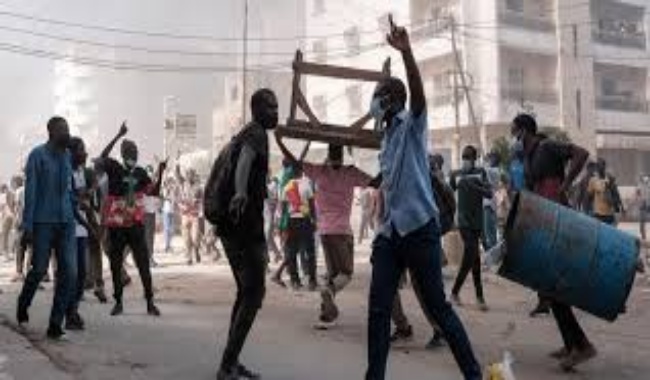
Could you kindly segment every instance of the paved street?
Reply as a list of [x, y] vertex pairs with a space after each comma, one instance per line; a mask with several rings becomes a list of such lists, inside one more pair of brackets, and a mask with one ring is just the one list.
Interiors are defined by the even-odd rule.
[[[136, 283], [127, 289], [126, 314], [120, 318], [109, 317], [110, 305], [100, 305], [89, 292], [81, 309], [88, 325], [85, 333], [69, 333], [67, 342], [53, 344], [43, 339], [51, 298], [51, 284], [38, 294], [31, 312], [32, 321], [26, 331], [19, 331], [14, 325], [15, 301], [19, 284], [9, 284], [10, 265], [4, 263], [0, 272], [0, 286], [4, 292], [0, 297], [0, 379], [213, 379], [225, 338], [233, 292], [233, 282], [226, 263], [185, 266], [181, 255], [160, 255], [162, 266], [154, 270], [154, 279], [163, 316], [157, 320], [147, 316], [135, 268], [130, 268]], [[483, 364], [498, 360], [505, 349], [511, 351], [516, 359], [514, 369], [518, 379], [647, 379], [650, 375], [650, 288], [645, 277], [639, 278], [632, 295], [627, 314], [613, 325], [585, 315], [580, 316], [587, 330], [600, 352], [600, 356], [571, 375], [561, 373], [557, 364], [546, 355], [560, 345], [560, 339], [551, 318], [529, 319], [527, 315], [536, 299], [531, 292], [489, 274], [485, 290], [491, 312], [483, 313], [473, 307], [472, 285], [469, 279], [463, 294], [466, 305], [460, 312]], [[242, 361], [263, 372], [265, 379], [281, 380], [298, 379], [361, 379], [365, 364], [366, 318], [366, 299], [369, 276], [368, 245], [359, 248], [357, 275], [349, 289], [340, 298], [342, 314], [340, 326], [334, 331], [320, 332], [313, 329], [318, 303], [317, 293], [290, 292], [269, 283], [267, 300], [243, 354]], [[416, 340], [393, 350], [389, 366], [389, 379], [460, 379], [459, 374], [447, 349], [432, 352], [422, 349], [431, 332], [410, 290], [403, 291], [406, 309], [415, 326]], [[450, 270], [447, 277], [451, 279], [454, 272]]]

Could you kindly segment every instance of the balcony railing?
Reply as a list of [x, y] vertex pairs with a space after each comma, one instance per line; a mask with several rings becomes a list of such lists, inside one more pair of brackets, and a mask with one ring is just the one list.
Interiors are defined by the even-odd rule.
[[632, 33], [612, 30], [600, 29], [593, 29], [593, 36], [596, 41], [603, 44], [620, 46], [625, 47], [641, 49], [646, 49], [647, 39], [645, 33], [641, 32]]
[[508, 10], [501, 10], [499, 14], [499, 20], [503, 23], [512, 26], [542, 32], [551, 32], [555, 31], [555, 23], [552, 19], [537, 17], [533, 15], [528, 15], [524, 13]]
[[598, 109], [609, 110], [627, 112], [648, 113], [648, 103], [646, 100], [636, 99], [632, 99], [628, 97], [618, 96], [598, 96], [596, 101]]
[[549, 90], [535, 91], [531, 90], [521, 89], [503, 88], [501, 91], [501, 95], [503, 99], [514, 101], [522, 102], [533, 102], [547, 104], [552, 104], [557, 103], [558, 99], [557, 91]]

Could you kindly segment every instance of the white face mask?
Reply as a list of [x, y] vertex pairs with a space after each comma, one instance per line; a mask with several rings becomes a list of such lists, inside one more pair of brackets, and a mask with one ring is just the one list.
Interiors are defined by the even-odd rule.
[[511, 145], [510, 147], [512, 152], [515, 153], [522, 152], [524, 151], [524, 147], [522, 139], [519, 137], [512, 137], [511, 141]]
[[125, 166], [129, 168], [134, 168], [137, 164], [137, 162], [135, 160], [131, 159], [125, 159], [124, 162]]
[[462, 167], [464, 170], [468, 170], [473, 168], [474, 167], [474, 163], [473, 161], [464, 159], [462, 162]]
[[386, 111], [382, 106], [382, 99], [379, 97], [373, 97], [373, 98], [370, 105], [370, 115], [378, 122], [382, 122], [384, 118]]

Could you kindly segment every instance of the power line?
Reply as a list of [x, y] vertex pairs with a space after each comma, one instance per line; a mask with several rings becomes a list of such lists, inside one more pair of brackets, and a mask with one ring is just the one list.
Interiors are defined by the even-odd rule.
[[[0, 16], [4, 16], [14, 18], [48, 24], [88, 30], [98, 31], [126, 35], [141, 36], [155, 38], [162, 38], [186, 40], [222, 42], [241, 42], [242, 37], [219, 37], [207, 35], [191, 34], [182, 34], [159, 31], [150, 31], [89, 24], [41, 17], [14, 12], [0, 10]], [[249, 37], [249, 41], [301, 41], [330, 38], [335, 37], [344, 37], [343, 33], [328, 34], [309, 36], [305, 35], [290, 37]], [[380, 32], [379, 28], [371, 30], [360, 30], [359, 34], [367, 34]]]
[[[123, 61], [87, 56], [67, 54], [54, 51], [28, 47], [0, 41], [0, 51], [22, 55], [37, 58], [44, 58], [65, 61], [88, 66], [119, 70], [150, 72], [202, 73], [210, 73], [225, 72], [230, 73], [241, 72], [241, 67], [227, 66], [208, 66], [149, 63], [132, 61]], [[290, 72], [289, 68], [292, 66], [293, 61], [283, 61], [281, 62], [272, 62], [261, 65], [255, 65], [250, 67], [249, 71], [256, 72]], [[362, 47], [362, 51], [366, 52], [381, 47], [386, 43], [375, 43]], [[347, 56], [347, 52], [336, 55], [325, 55], [324, 58], [335, 60], [336, 58]]]
[[[66, 42], [80, 45], [93, 46], [114, 50], [122, 50], [152, 54], [206, 57], [223, 56], [238, 56], [242, 54], [241, 52], [222, 51], [206, 51], [192, 50], [159, 48], [150, 48], [142, 46], [127, 44], [114, 44], [101, 41], [72, 37], [34, 31], [31, 30], [0, 25], [0, 30], [34, 36], [56, 41]], [[295, 50], [291, 51], [265, 51], [249, 52], [249, 56], [274, 56], [283, 57], [295, 55]], [[327, 50], [329, 52], [335, 52], [342, 53], [347, 51], [348, 47], [338, 47]], [[314, 55], [319, 53], [311, 49], [307, 50], [302, 50], [304, 54]], [[373, 47], [378, 43], [373, 43], [366, 46]]]
[[[93, 57], [81, 56], [60, 53], [47, 50], [32, 48], [26, 48], [22, 46], [8, 43], [0, 42], [0, 51], [12, 53], [38, 58], [45, 58], [70, 62], [82, 65], [111, 69], [150, 72], [202, 73], [231, 72], [239, 72], [242, 68], [227, 66], [188, 66], [144, 63], [140, 62], [124, 61], [116, 61]], [[272, 63], [267, 65], [252, 67], [251, 71], [265, 72], [274, 71], [278, 71], [283, 63]]]
[[[120, 50], [124, 50], [154, 54], [186, 55], [191, 56], [232, 56], [241, 54], [240, 52], [218, 51], [205, 51], [177, 49], [169, 49], [163, 48], [159, 49], [127, 44], [115, 44], [99, 41], [81, 38], [63, 36], [54, 34], [40, 32], [31, 30], [0, 25], [0, 30], [29, 35], [59, 41], [67, 42], [82, 45], [93, 46], [110, 49]], [[290, 55], [296, 53], [293, 51], [285, 52], [255, 52], [249, 53], [250, 55], [269, 56], [277, 56]]]

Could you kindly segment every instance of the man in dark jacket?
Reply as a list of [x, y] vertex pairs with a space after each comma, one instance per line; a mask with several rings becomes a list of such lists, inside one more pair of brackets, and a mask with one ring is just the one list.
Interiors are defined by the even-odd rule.
[[477, 301], [481, 310], [487, 311], [487, 306], [484, 297], [481, 277], [480, 244], [484, 222], [483, 199], [492, 197], [492, 191], [484, 169], [476, 166], [476, 162], [478, 158], [478, 150], [472, 146], [466, 146], [462, 153], [463, 165], [462, 169], [453, 173], [450, 182], [451, 186], [458, 194], [458, 225], [464, 247], [464, 252], [461, 266], [452, 291], [452, 299], [456, 304], [461, 305], [459, 294], [462, 286], [468, 274], [472, 272], [476, 293]]

